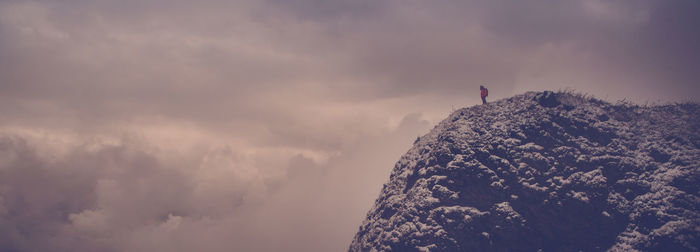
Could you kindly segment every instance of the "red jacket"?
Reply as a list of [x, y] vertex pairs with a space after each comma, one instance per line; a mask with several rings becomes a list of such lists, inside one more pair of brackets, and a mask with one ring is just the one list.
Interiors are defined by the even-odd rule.
[[482, 98], [488, 96], [488, 90], [486, 88], [482, 88], [484, 89], [481, 89], [481, 96]]

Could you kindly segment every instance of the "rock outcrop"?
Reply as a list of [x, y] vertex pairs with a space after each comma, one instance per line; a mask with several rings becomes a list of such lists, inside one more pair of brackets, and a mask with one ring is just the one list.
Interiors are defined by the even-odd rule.
[[631, 251], [695, 251], [700, 249], [700, 106], [693, 103], [646, 107], [627, 104], [614, 104], [570, 93], [530, 93], [491, 103], [458, 110], [417, 141], [414, 145], [396, 164], [387, 183], [351, 243], [349, 251]]

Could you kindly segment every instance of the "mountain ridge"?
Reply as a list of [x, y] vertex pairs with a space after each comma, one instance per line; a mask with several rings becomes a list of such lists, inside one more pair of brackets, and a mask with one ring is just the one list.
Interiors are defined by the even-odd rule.
[[641, 106], [624, 103], [614, 105], [601, 100], [565, 92], [529, 92], [521, 95], [455, 111], [424, 136], [418, 138], [411, 149], [397, 162], [373, 207], [351, 243], [349, 251], [562, 251], [695, 250], [700, 236], [699, 190], [700, 160], [700, 105], [692, 103], [657, 106]]

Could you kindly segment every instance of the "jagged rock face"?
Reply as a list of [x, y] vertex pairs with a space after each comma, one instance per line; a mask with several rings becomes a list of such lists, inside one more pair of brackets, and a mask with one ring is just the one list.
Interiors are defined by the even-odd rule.
[[456, 111], [419, 140], [397, 163], [382, 191], [350, 245], [350, 251], [539, 251], [631, 251], [691, 251], [699, 249], [700, 239], [700, 106], [694, 104], [642, 107], [625, 104], [617, 105], [566, 93], [547, 94], [527, 93], [508, 99]]

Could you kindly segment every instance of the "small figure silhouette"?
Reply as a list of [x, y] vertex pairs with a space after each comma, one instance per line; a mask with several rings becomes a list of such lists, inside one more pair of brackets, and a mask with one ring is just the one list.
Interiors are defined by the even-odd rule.
[[481, 93], [481, 97], [483, 104], [486, 104], [487, 103], [485, 98], [488, 96], [488, 89], [486, 88], [482, 85], [480, 87]]

